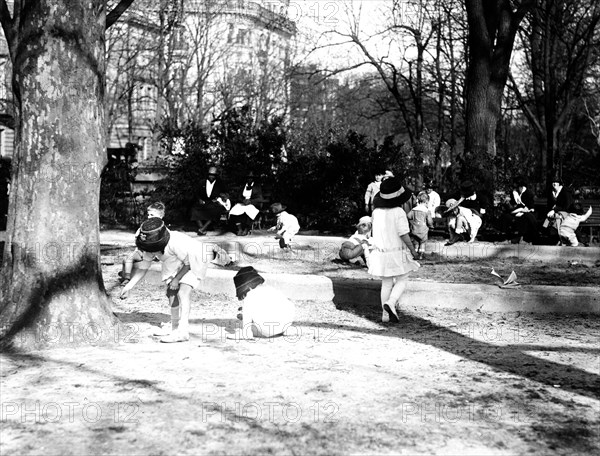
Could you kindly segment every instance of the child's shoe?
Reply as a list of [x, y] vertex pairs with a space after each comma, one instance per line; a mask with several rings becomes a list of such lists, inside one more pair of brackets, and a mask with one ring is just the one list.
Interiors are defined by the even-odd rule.
[[399, 322], [399, 318], [396, 312], [395, 304], [390, 303], [386, 302], [383, 306], [384, 314], [387, 313], [387, 322], [383, 317], [381, 322], [385, 322], [397, 323]]
[[119, 280], [123, 285], [126, 285], [130, 280], [131, 276], [132, 275], [123, 273], [123, 271], [120, 271], [118, 272]]
[[388, 312], [385, 310], [383, 310], [382, 313], [381, 322], [384, 323], [389, 323], [389, 321], [390, 321]]
[[171, 323], [163, 323], [160, 328], [156, 328], [153, 333], [153, 336], [165, 336], [170, 334], [173, 332]]
[[165, 336], [160, 339], [160, 342], [165, 343], [171, 343], [184, 342], [189, 341], [189, 333], [180, 330], [176, 330], [170, 334]]

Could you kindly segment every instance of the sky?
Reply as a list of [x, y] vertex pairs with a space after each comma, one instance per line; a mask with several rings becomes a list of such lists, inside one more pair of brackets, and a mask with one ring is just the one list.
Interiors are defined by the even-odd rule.
[[[332, 43], [338, 43], [348, 40], [337, 33], [347, 33], [354, 24], [359, 24], [359, 34], [371, 53], [378, 55], [386, 55], [396, 60], [401, 59], [400, 52], [404, 52], [396, 41], [392, 44], [382, 36], [377, 34], [382, 31], [390, 17], [391, 0], [291, 0], [288, 12], [290, 19], [296, 22], [298, 29], [298, 38], [300, 42], [300, 47], [305, 49], [304, 55], [307, 62], [316, 62], [329, 68], [348, 66], [364, 61], [364, 56], [358, 47], [354, 44], [350, 44], [331, 46]], [[401, 17], [406, 19], [407, 24], [414, 25], [414, 19], [417, 15], [416, 0], [396, 1], [400, 8]], [[306, 51], [314, 48], [317, 39], [320, 46], [319, 50], [306, 55]], [[362, 70], [372, 71], [372, 67], [364, 66]]]
[[[308, 50], [312, 49], [317, 39], [320, 45], [337, 42], [345, 40], [334, 32], [347, 33], [356, 16], [360, 18], [360, 28], [366, 33], [370, 33], [376, 30], [378, 19], [380, 23], [383, 16], [380, 12], [382, 7], [390, 1], [372, 0], [291, 0], [288, 11], [290, 19], [296, 22], [300, 38]], [[315, 61], [332, 65], [343, 65], [356, 60], [357, 50], [355, 46], [335, 46], [321, 49], [317, 52], [313, 52], [309, 57], [309, 61]]]

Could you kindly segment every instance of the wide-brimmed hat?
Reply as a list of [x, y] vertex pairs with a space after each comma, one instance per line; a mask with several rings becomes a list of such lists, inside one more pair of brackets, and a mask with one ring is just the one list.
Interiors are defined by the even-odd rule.
[[271, 212], [274, 214], [279, 214], [279, 213], [284, 211], [287, 207], [278, 202], [274, 203], [270, 206], [270, 208]]
[[364, 216], [360, 218], [358, 223], [354, 226], [358, 227], [362, 224], [372, 224], [372, 218], [369, 216]]
[[383, 181], [381, 184], [379, 193], [374, 198], [373, 203], [373, 207], [378, 208], [386, 208], [399, 207], [411, 198], [413, 192], [409, 189], [404, 187], [401, 180], [396, 177], [392, 177]]
[[148, 252], [159, 252], [164, 250], [170, 239], [170, 234], [162, 219], [156, 217], [152, 217], [147, 220], [141, 225], [139, 234], [136, 237], [136, 245], [140, 250]]
[[445, 213], [449, 212], [457, 208], [464, 199], [460, 198], [459, 200], [453, 199], [448, 199], [445, 204], [446, 208], [447, 209], [443, 212]]
[[236, 289], [236, 295], [239, 300], [243, 300], [246, 296], [249, 291], [260, 285], [264, 283], [264, 278], [258, 274], [256, 270], [253, 267], [249, 266], [240, 269], [237, 274], [233, 278]]
[[475, 193], [475, 189], [474, 184], [470, 181], [467, 180], [460, 184], [460, 190], [461, 196], [465, 197], [469, 197]]

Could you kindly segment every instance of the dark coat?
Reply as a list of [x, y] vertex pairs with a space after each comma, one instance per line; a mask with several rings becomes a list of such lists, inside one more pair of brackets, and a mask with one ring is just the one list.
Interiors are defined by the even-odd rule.
[[[210, 201], [214, 200], [219, 197], [220, 194], [227, 191], [226, 187], [221, 180], [217, 178], [215, 181], [213, 189], [211, 193], [210, 198], [206, 193], [206, 185], [207, 179], [202, 180], [199, 185], [199, 190], [198, 199], [206, 203]], [[201, 204], [199, 200], [196, 204]]]
[[[260, 185], [255, 183], [252, 188], [252, 192], [249, 203], [255, 205], [256, 207], [260, 207], [260, 205], [266, 201], [263, 196], [262, 189]], [[236, 192], [234, 196], [233, 194], [234, 203], [243, 203], [244, 199], [243, 194], [246, 184], [243, 184]]]
[[[476, 193], [476, 198], [472, 200], [468, 200], [466, 199], [461, 202], [459, 206], [470, 209], [475, 213], [481, 217], [487, 210], [489, 205], [488, 199], [483, 195], [479, 193]], [[483, 213], [481, 212], [483, 208]]]
[[548, 211], [553, 210], [556, 212], [569, 212], [572, 210], [572, 206], [574, 202], [574, 199], [570, 190], [563, 186], [556, 199], [554, 197], [551, 189], [548, 195], [548, 201], [547, 206]]
[[521, 208], [534, 209], [535, 205], [534, 199], [534, 195], [532, 191], [526, 188], [521, 197], [522, 204], [517, 204], [514, 198], [513, 192], [511, 190], [510, 196], [511, 206], [511, 210], [516, 210], [514, 209]]

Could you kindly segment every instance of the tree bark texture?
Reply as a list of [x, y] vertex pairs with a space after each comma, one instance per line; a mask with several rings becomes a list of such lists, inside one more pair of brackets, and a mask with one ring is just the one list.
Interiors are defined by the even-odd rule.
[[[110, 301], [105, 291], [100, 268], [99, 213], [100, 173], [106, 161], [105, 145], [104, 92], [105, 71], [104, 56], [105, 0], [39, 0], [26, 3], [14, 20], [16, 34], [13, 73], [19, 111], [6, 242], [1, 273], [0, 298], [0, 320], [4, 345], [27, 348], [44, 346], [56, 341], [56, 330], [64, 336], [59, 342], [75, 343], [93, 340], [101, 344], [110, 340], [94, 336], [100, 331], [105, 334], [113, 330], [116, 320], [110, 309]], [[51, 339], [41, 336], [48, 333], [50, 327], [55, 335]]]
[[525, 13], [534, 4], [533, 0], [523, 0], [514, 12], [508, 0], [466, 0], [468, 27], [468, 51], [469, 59], [467, 67], [466, 94], [466, 127], [465, 150], [461, 165], [461, 178], [475, 181], [480, 186], [489, 191], [493, 190], [493, 158], [496, 154], [496, 127], [501, 114], [502, 95], [509, 73], [510, 61], [517, 29]]

